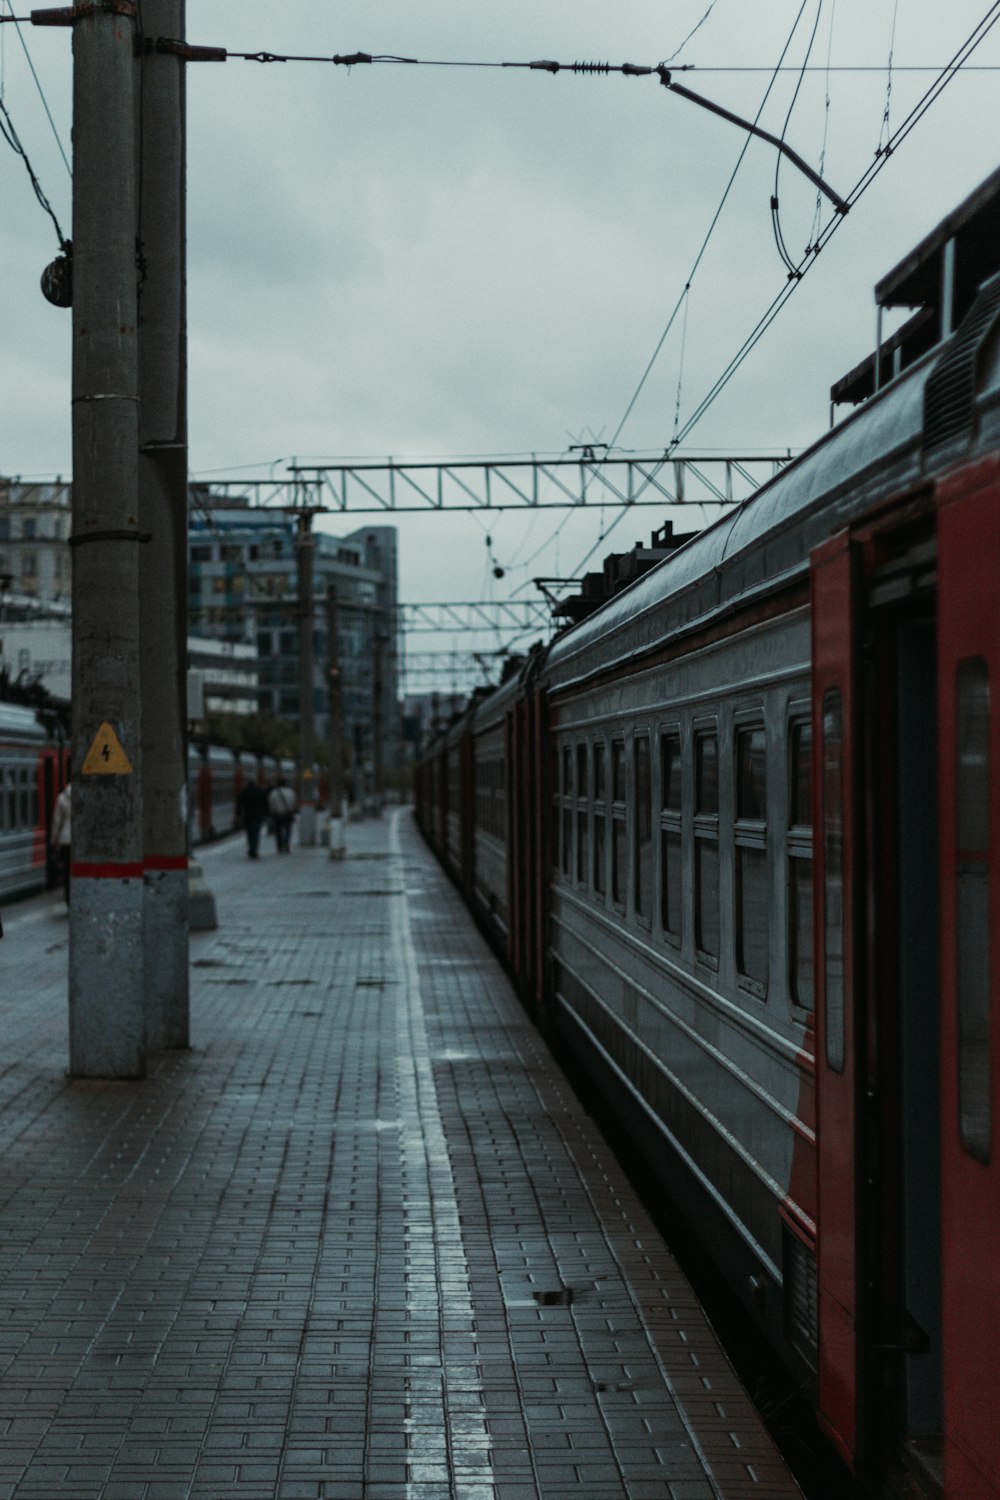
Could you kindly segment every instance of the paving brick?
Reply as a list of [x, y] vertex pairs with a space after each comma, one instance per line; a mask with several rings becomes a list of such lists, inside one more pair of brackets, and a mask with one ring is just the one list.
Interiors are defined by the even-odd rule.
[[[222, 919], [218, 932], [193, 938], [193, 1049], [155, 1057], [142, 1084], [67, 1081], [65, 1067], [65, 920], [55, 907], [22, 928], [15, 912], [3, 947], [25, 988], [0, 1002], [8, 1053], [17, 1057], [18, 1090], [0, 1076], [0, 1500], [457, 1500], [735, 1500], [749, 1494], [792, 1500], [797, 1495], [686, 1284], [608, 1152], [404, 814], [351, 827], [347, 860], [331, 863], [321, 849], [248, 865], [237, 842], [204, 854]], [[331, 902], [304, 901], [305, 888], [330, 890]]]

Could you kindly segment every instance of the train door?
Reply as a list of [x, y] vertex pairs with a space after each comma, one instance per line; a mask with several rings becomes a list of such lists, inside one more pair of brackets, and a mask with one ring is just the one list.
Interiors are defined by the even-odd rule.
[[1000, 765], [1000, 463], [989, 459], [952, 476], [938, 488], [938, 700], [939, 704], [942, 1042], [943, 1318], [944, 1332], [945, 1494], [967, 1500], [994, 1500], [1000, 1493], [996, 1363], [1000, 1339], [1000, 1277], [996, 1271], [1000, 1233], [1000, 1018], [1000, 798], [993, 787]]
[[866, 986], [861, 1127], [864, 1206], [860, 1266], [866, 1301], [865, 1338], [858, 1355], [866, 1381], [864, 1456], [868, 1468], [903, 1463], [932, 1482], [940, 1480], [942, 1439], [940, 1010], [936, 647], [932, 508], [922, 496], [908, 513], [865, 540], [864, 782], [863, 807], [869, 881], [865, 915]]
[[815, 896], [817, 1144], [817, 1306], [819, 1347], [818, 1402], [819, 1418], [840, 1454], [853, 1468], [857, 1450], [858, 1377], [857, 1124], [856, 1012], [859, 1004], [855, 961], [860, 852], [857, 833], [857, 762], [858, 548], [845, 531], [812, 553], [813, 752]]

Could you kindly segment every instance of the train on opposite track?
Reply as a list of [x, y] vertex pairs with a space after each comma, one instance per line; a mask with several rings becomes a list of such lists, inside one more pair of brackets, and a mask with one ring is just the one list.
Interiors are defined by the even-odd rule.
[[880, 297], [924, 308], [852, 378], [869, 396], [850, 416], [752, 497], [541, 649], [493, 693], [481, 696], [427, 747], [418, 770], [418, 820], [509, 969], [526, 1005], [605, 1102], [666, 1197], [806, 1392], [835, 1448], [855, 1474], [879, 1477], [902, 1464], [948, 1500], [999, 1500], [1000, 1406], [992, 1360], [1000, 1342], [1000, 539], [1000, 172], [880, 285]]
[[[0, 899], [26, 895], [56, 883], [56, 872], [49, 844], [55, 800], [70, 774], [70, 750], [51, 725], [29, 708], [0, 702]], [[198, 747], [192, 744], [188, 752], [188, 802], [191, 845], [201, 844], [234, 831], [238, 825], [237, 800], [242, 786], [261, 773], [269, 784], [280, 774], [295, 785], [298, 770], [292, 760], [253, 756], [213, 745]]]

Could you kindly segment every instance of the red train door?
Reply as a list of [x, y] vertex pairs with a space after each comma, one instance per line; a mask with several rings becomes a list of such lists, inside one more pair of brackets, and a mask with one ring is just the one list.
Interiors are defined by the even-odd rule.
[[845, 531], [812, 553], [813, 764], [815, 892], [817, 1148], [817, 1256], [819, 1352], [818, 1407], [821, 1422], [844, 1459], [853, 1466], [857, 1452], [858, 1344], [856, 1017], [858, 973], [855, 966], [857, 894], [861, 888], [857, 826], [859, 768], [857, 762], [857, 548]]
[[1000, 462], [989, 460], [966, 468], [940, 485], [938, 493], [938, 654], [941, 893], [943, 1288], [945, 1444], [945, 1494], [953, 1500], [994, 1500], [1000, 1493], [996, 1360], [1000, 1342], [1000, 1111], [1000, 795], [992, 788], [1000, 770]]

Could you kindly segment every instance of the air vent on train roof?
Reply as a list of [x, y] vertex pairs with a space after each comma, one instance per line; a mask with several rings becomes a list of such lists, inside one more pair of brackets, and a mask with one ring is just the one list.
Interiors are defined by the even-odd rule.
[[952, 440], [972, 437], [978, 361], [980, 352], [1000, 317], [1000, 273], [982, 286], [972, 306], [942, 354], [927, 382], [924, 393], [923, 445], [925, 453], [937, 449]]

